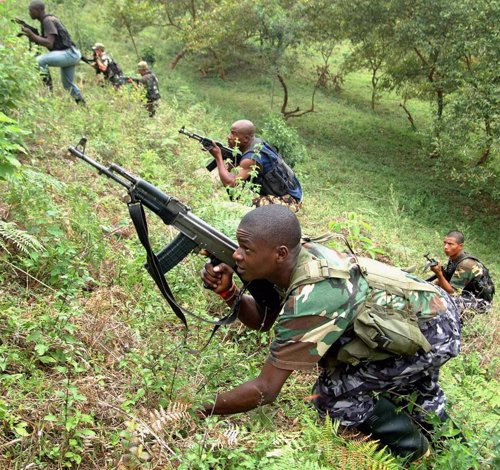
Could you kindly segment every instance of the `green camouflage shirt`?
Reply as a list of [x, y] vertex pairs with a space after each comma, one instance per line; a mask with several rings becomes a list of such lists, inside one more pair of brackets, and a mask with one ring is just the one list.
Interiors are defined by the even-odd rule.
[[475, 260], [470, 258], [467, 258], [459, 263], [453, 275], [450, 280], [450, 283], [453, 288], [460, 292], [465, 287], [476, 277], [483, 275], [483, 269], [482, 264]]
[[[354, 258], [350, 255], [332, 250], [318, 244], [306, 243], [303, 248], [317, 258], [326, 260], [334, 267], [349, 270], [349, 279], [329, 278], [313, 284], [302, 285], [293, 290], [286, 299], [275, 326], [275, 337], [271, 345], [267, 361], [279, 368], [289, 370], [309, 370], [314, 368], [317, 363], [352, 324], [357, 313], [368, 297], [373, 302], [380, 305], [389, 305], [397, 310], [409, 305], [419, 319], [432, 318], [446, 309], [446, 304], [439, 294], [431, 292], [412, 291], [408, 300], [396, 295], [391, 295], [381, 289], [371, 289], [357, 267]], [[297, 264], [301, 264], [301, 255]]]
[[155, 74], [151, 71], [147, 71], [139, 80], [139, 83], [143, 85], [146, 89], [146, 98], [148, 102], [152, 102], [156, 101], [160, 99], [159, 85], [158, 80]]

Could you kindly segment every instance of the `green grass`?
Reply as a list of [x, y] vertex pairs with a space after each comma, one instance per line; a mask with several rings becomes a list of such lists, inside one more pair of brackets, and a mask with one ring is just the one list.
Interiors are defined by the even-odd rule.
[[[413, 261], [423, 261], [418, 254], [428, 251], [441, 256], [441, 239], [446, 232], [455, 228], [463, 229], [467, 238], [467, 249], [481, 257], [497, 277], [499, 273], [496, 255], [500, 247], [496, 231], [500, 218], [500, 208], [487, 200], [475, 200], [468, 197], [467, 188], [458, 188], [447, 179], [439, 161], [431, 159], [426, 155], [426, 141], [422, 133], [412, 131], [394, 96], [383, 96], [374, 113], [369, 107], [369, 75], [359, 73], [348, 76], [342, 91], [338, 94], [320, 92], [317, 96], [316, 112], [303, 117], [289, 120], [290, 125], [296, 127], [308, 148], [308, 160], [297, 168], [305, 187], [305, 210], [308, 220], [326, 220], [351, 211], [368, 214], [369, 221], [376, 229], [375, 238], [392, 238], [390, 233], [396, 228], [401, 244], [407, 245]], [[245, 117], [253, 120], [257, 126], [261, 126], [268, 112], [279, 112], [281, 88], [276, 82], [274, 104], [271, 110], [271, 90], [270, 79], [264, 80], [244, 71], [230, 74], [224, 82], [218, 78], [198, 78], [192, 69], [185, 65], [174, 76], [176, 80], [188, 80], [193, 91], [201, 102], [208, 103], [229, 126], [232, 121]], [[291, 106], [299, 105], [303, 108], [308, 107], [312, 86], [291, 80], [289, 86]], [[430, 110], [420, 102], [409, 102], [410, 109], [414, 109], [417, 126], [424, 131], [428, 125]]]

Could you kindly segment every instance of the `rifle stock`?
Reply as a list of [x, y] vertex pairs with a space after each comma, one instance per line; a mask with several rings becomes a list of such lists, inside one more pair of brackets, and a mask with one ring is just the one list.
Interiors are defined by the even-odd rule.
[[[86, 139], [82, 138], [76, 147], [69, 147], [69, 152], [98, 170], [99, 174], [103, 174], [127, 189], [130, 199], [129, 206], [135, 203], [142, 204], [161, 218], [165, 224], [174, 226], [180, 233], [174, 240], [160, 251], [156, 256], [161, 273], [164, 274], [178, 264], [190, 253], [204, 250], [209, 253], [214, 264], [222, 262], [232, 267], [237, 273], [232, 255], [238, 246], [234, 241], [190, 212], [190, 208], [175, 198], [164, 193], [152, 184], [137, 177], [115, 164], [105, 167], [85, 154], [85, 147]], [[259, 305], [271, 313], [277, 314], [280, 308], [280, 297], [273, 284], [265, 280], [255, 280], [244, 284]], [[153, 277], [150, 267], [145, 266]], [[148, 265], [150, 260], [148, 255]]]

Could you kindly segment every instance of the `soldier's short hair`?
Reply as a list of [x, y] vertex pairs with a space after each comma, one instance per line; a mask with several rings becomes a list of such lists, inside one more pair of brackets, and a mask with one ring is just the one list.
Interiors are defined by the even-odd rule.
[[29, 9], [30, 8], [32, 7], [45, 9], [45, 3], [41, 0], [32, 0], [29, 5]]
[[240, 226], [250, 230], [251, 232], [267, 242], [271, 242], [277, 246], [285, 245], [290, 249], [297, 247], [301, 241], [301, 228], [298, 220], [294, 213], [285, 206], [276, 204], [271, 204], [256, 208], [245, 215], [240, 222]]
[[453, 231], [448, 232], [446, 236], [446, 237], [450, 237], [455, 239], [456, 240], [458, 244], [464, 244], [465, 238], [464, 239], [464, 235], [461, 231], [455, 230], [451, 230]]

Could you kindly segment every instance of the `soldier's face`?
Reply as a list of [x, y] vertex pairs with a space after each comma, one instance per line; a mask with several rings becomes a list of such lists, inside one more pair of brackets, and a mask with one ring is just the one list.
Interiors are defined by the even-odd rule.
[[237, 271], [243, 280], [248, 281], [259, 279], [273, 279], [273, 274], [277, 267], [276, 261], [277, 259], [277, 250], [275, 246], [257, 237], [248, 230], [240, 226], [237, 230], [236, 235], [239, 246], [232, 256], [235, 261], [237, 266]]
[[232, 148], [238, 147], [240, 149], [245, 149], [251, 141], [251, 137], [236, 125], [233, 125], [231, 128], [227, 139], [229, 147]]
[[37, 19], [41, 17], [41, 14], [40, 7], [34, 6], [30, 6], [29, 9], [29, 13], [31, 18], [33, 19]]
[[458, 243], [456, 239], [452, 237], [445, 237], [444, 242], [444, 251], [447, 256], [452, 258], [459, 254], [462, 250], [463, 248], [463, 244]]

